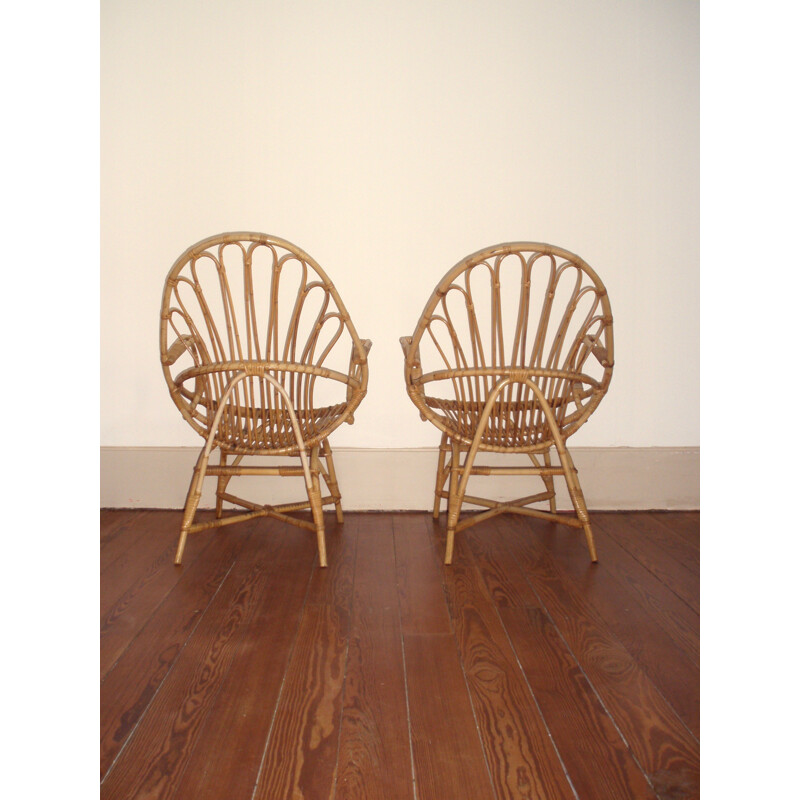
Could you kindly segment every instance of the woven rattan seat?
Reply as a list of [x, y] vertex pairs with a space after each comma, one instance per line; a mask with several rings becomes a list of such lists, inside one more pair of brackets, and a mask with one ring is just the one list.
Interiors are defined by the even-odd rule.
[[[596, 273], [581, 258], [557, 246], [519, 241], [485, 248], [459, 261], [439, 282], [425, 307], [413, 335], [400, 340], [404, 352], [406, 389], [424, 420], [432, 422], [442, 433], [434, 494], [434, 518], [438, 518], [442, 497], [448, 502], [446, 563], [452, 563], [455, 534], [466, 527], [503, 512], [516, 512], [583, 528], [592, 562], [597, 560], [586, 504], [566, 442], [589, 418], [607, 391], [613, 367], [613, 322], [606, 290]], [[538, 475], [544, 482], [544, 491], [507, 503], [465, 494], [471, 475]], [[479, 466], [475, 462], [479, 452], [527, 454], [532, 466]], [[556, 514], [554, 476], [564, 476], [576, 516]], [[461, 508], [465, 502], [489, 509], [461, 520]], [[549, 509], [529, 507], [547, 501]], [[559, 463], [550, 461], [553, 448]]]
[[[353, 423], [353, 413], [366, 393], [368, 377], [367, 358], [371, 343], [359, 338], [337, 291], [322, 269], [307, 253], [287, 241], [262, 233], [228, 233], [210, 237], [190, 247], [176, 260], [165, 282], [161, 314], [161, 361], [171, 396], [186, 420], [207, 442], [197, 461], [187, 497], [175, 563], [180, 565], [188, 533], [266, 515], [316, 532], [320, 566], [327, 566], [323, 506], [334, 504], [338, 521], [342, 522], [341, 498], [328, 437], [343, 422]], [[307, 500], [279, 505], [261, 505], [233, 495], [227, 490], [231, 478], [246, 475], [301, 476], [305, 479]], [[205, 476], [217, 476], [215, 519], [209, 522], [194, 522]], [[263, 456], [299, 457], [300, 466], [264, 465]], [[223, 502], [240, 507], [244, 513], [223, 516]], [[310, 508], [313, 522], [293, 513]], [[213, 450], [219, 450], [219, 463], [208, 463]], [[329, 493], [322, 497], [320, 479], [324, 481]]]

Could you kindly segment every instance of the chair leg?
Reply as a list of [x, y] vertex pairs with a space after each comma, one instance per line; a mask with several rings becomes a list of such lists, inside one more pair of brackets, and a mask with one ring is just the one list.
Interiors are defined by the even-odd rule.
[[337, 523], [343, 523], [343, 515], [341, 501], [341, 495], [336, 476], [332, 451], [326, 438], [321, 443], [321, 451], [327, 466], [327, 482], [330, 492], [334, 499], [336, 514]]
[[[308, 496], [311, 507], [314, 524], [316, 528], [317, 542], [320, 567], [327, 567], [327, 562], [324, 521], [319, 473], [315, 468], [311, 472], [311, 484], [308, 488]], [[311, 460], [313, 464], [316, 459], [317, 455], [317, 445], [313, 448]]]
[[[550, 510], [551, 513], [556, 513], [555, 483], [554, 485], [553, 475], [545, 475], [547, 476], [542, 476], [547, 490], [551, 495], [549, 502]], [[546, 467], [551, 467], [551, 459], [549, 449], [543, 453], [543, 460]]]
[[561, 464], [564, 469], [564, 473], [571, 500], [577, 516], [583, 527], [591, 560], [594, 563], [598, 561], [594, 541], [584, 497], [573, 461], [560, 435], [556, 434], [555, 438]]
[[591, 560], [593, 563], [597, 561], [597, 557], [585, 502], [574, 464], [568, 451], [551, 407], [537, 385], [528, 379], [525, 382], [533, 391], [540, 403], [549, 428], [563, 469], [569, 492], [576, 514], [583, 527]]
[[174, 562], [176, 566], [182, 564], [182, 558], [188, 534], [198, 507], [202, 491], [202, 485], [209, 459], [208, 448], [204, 448], [199, 457], [194, 469], [185, 505], [179, 540]]
[[451, 448], [452, 452], [448, 488], [448, 498], [447, 511], [448, 515], [445, 557], [445, 565], [451, 565], [453, 557], [455, 530], [459, 519], [470, 471], [473, 465], [468, 456], [464, 471], [459, 479], [456, 469], [460, 466], [460, 445], [453, 439]]
[[443, 433], [440, 443], [433, 506], [433, 519], [438, 520], [440, 512], [441, 500], [441, 495], [446, 479], [445, 461], [448, 449], [448, 438], [446, 433]]
[[[226, 489], [229, 481], [229, 477], [220, 475], [217, 482], [216, 499], [216, 506], [215, 513], [216, 519], [220, 519], [222, 515], [222, 495]], [[225, 466], [227, 462], [227, 454], [221, 451], [219, 462], [220, 466]]]

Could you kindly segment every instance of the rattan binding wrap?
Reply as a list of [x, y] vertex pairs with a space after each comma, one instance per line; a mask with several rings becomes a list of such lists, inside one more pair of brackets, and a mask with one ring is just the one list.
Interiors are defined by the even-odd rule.
[[[400, 340], [404, 352], [406, 390], [423, 417], [442, 431], [434, 501], [434, 517], [438, 517], [441, 498], [448, 499], [446, 563], [451, 564], [456, 531], [506, 510], [541, 517], [584, 528], [592, 562], [597, 559], [585, 504], [575, 468], [564, 442], [584, 424], [607, 392], [614, 364], [612, 313], [605, 287], [593, 269], [579, 257], [559, 247], [541, 243], [517, 242], [487, 247], [459, 261], [439, 282], [425, 307], [413, 335]], [[465, 495], [470, 475], [504, 474], [534, 474], [543, 478], [545, 491], [505, 503]], [[531, 467], [479, 467], [474, 462], [479, 452], [528, 454]], [[553, 476], [565, 477], [577, 518], [556, 513]], [[490, 510], [459, 520], [463, 502], [486, 507]], [[549, 511], [527, 507], [540, 501], [549, 501]], [[560, 458], [556, 466], [550, 462], [553, 447]]]
[[[162, 301], [160, 335], [161, 362], [170, 393], [184, 418], [206, 441], [195, 468], [186, 503], [176, 560], [180, 564], [188, 533], [259, 516], [270, 516], [316, 531], [321, 566], [327, 565], [322, 508], [333, 503], [339, 522], [342, 518], [341, 499], [327, 437], [343, 422], [353, 422], [353, 413], [366, 394], [368, 378], [367, 356], [372, 343], [360, 338], [332, 282], [312, 257], [288, 241], [262, 233], [240, 232], [212, 236], [188, 248], [175, 262], [166, 279]], [[305, 477], [307, 500], [277, 506], [259, 505], [228, 493], [227, 486], [232, 477], [257, 474]], [[193, 522], [205, 475], [218, 476], [216, 518], [210, 523]], [[248, 456], [299, 456], [301, 466], [264, 466], [241, 462]], [[244, 514], [222, 517], [223, 501], [242, 507]], [[311, 508], [313, 523], [291, 513]], [[209, 465], [209, 456], [215, 448], [220, 451], [219, 464]], [[320, 476], [330, 492], [322, 497]]]

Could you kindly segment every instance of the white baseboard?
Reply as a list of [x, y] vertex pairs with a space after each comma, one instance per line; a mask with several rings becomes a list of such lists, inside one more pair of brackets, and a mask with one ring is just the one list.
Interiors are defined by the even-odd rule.
[[[640, 509], [689, 510], [699, 509], [700, 447], [673, 448], [577, 447], [569, 449], [578, 471], [589, 510], [633, 510]], [[438, 448], [398, 449], [334, 448], [335, 463], [345, 510], [426, 510], [431, 508]], [[182, 508], [199, 448], [167, 447], [100, 447], [100, 499], [102, 508]], [[276, 504], [301, 499], [305, 493], [302, 478], [238, 477], [239, 490], [232, 480], [231, 491], [258, 502]], [[531, 493], [531, 477], [473, 477], [469, 493], [501, 500], [510, 500]], [[206, 479], [200, 507], [213, 508], [215, 478]], [[571, 509], [564, 479], [556, 479], [558, 509]], [[485, 455], [478, 463], [512, 464], [511, 457]]]

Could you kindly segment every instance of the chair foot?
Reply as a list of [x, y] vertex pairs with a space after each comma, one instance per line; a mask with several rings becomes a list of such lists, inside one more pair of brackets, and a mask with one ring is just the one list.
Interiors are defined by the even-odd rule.
[[317, 472], [312, 472], [312, 486], [308, 489], [308, 494], [311, 507], [312, 515], [316, 530], [317, 543], [320, 567], [327, 567], [327, 560], [325, 534], [324, 520], [320, 488], [319, 475]]
[[317, 544], [319, 563], [319, 568], [324, 568], [328, 567], [326, 548], [325, 530], [324, 526], [317, 526], [316, 533]]
[[441, 440], [439, 450], [433, 505], [433, 519], [438, 520], [440, 512], [441, 502], [441, 495], [446, 479], [446, 475], [445, 462], [447, 453], [449, 449], [447, 434], [443, 434]]
[[[325, 479], [331, 494], [334, 499], [334, 503], [337, 523], [341, 524], [344, 522], [342, 505], [341, 504], [341, 493], [339, 488], [331, 449], [327, 439], [321, 442], [320, 450], [325, 459], [327, 467], [327, 472], [325, 475]], [[311, 460], [314, 461], [318, 459], [318, 451], [315, 450]]]
[[448, 527], [447, 534], [445, 554], [445, 559], [444, 561], [445, 565], [451, 565], [453, 560], [454, 540], [455, 532], [454, 528]]
[[188, 530], [182, 528], [180, 536], [179, 542], [174, 560], [174, 566], [180, 566], [182, 562], [182, 559], [187, 537], [188, 535]]
[[592, 563], [597, 563], [598, 559], [595, 547], [592, 531], [589, 523], [587, 520], [583, 525], [583, 529], [585, 534], [587, 545]]
[[193, 474], [186, 500], [178, 545], [174, 561], [176, 567], [181, 564], [186, 541], [200, 501], [203, 480], [208, 462], [208, 455], [203, 450], [199, 458]]

